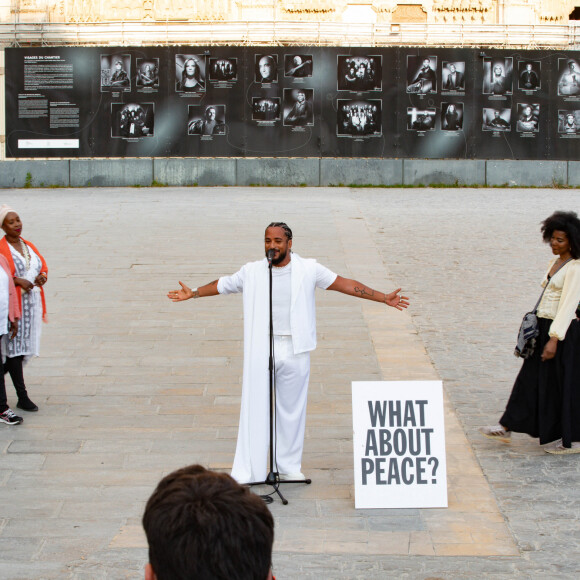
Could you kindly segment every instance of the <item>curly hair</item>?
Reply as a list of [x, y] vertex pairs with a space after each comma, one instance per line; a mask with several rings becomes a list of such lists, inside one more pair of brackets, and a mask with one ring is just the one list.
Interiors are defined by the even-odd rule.
[[575, 212], [556, 211], [542, 222], [541, 230], [544, 243], [549, 243], [554, 231], [561, 231], [565, 233], [568, 239], [570, 246], [570, 252], [574, 260], [580, 258], [580, 220]]

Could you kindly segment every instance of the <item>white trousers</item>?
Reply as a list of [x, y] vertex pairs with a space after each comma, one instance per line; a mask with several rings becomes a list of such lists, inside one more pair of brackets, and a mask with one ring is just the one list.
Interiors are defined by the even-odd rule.
[[[293, 354], [292, 336], [274, 336], [274, 343], [276, 396], [275, 405], [274, 471], [286, 474], [300, 474], [304, 440], [308, 387], [310, 371], [310, 353]], [[265, 396], [266, 404], [260, 404], [261, 412], [257, 413], [254, 406], [251, 418], [241, 415], [236, 452], [231, 476], [241, 483], [266, 480], [269, 469], [269, 418], [268, 395]], [[251, 441], [245, 441], [247, 429], [242, 427], [251, 420]], [[262, 436], [256, 437], [258, 431]]]

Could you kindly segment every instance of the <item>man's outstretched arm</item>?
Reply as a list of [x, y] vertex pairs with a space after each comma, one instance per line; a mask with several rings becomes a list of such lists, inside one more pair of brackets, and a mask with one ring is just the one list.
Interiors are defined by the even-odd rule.
[[219, 293], [217, 288], [218, 280], [216, 280], [205, 285], [193, 290], [180, 281], [181, 289], [168, 292], [167, 297], [171, 300], [175, 302], [187, 300], [193, 298], [212, 296], [218, 295]]
[[338, 275], [336, 279], [327, 289], [337, 291], [349, 295], [370, 300], [384, 303], [399, 310], [403, 310], [409, 306], [409, 301], [408, 297], [399, 295], [400, 288], [390, 293], [386, 294], [375, 290], [355, 280], [344, 278]]

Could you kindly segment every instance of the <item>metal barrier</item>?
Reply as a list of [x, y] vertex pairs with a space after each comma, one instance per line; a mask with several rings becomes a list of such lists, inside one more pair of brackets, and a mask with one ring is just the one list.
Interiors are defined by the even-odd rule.
[[123, 45], [130, 46], [153, 45], [302, 45], [325, 46], [413, 46], [527, 48], [579, 49], [580, 45], [579, 26], [574, 23], [558, 25], [489, 25], [467, 24], [379, 24], [328, 22], [251, 21], [225, 22], [190, 21], [186, 22], [120, 22], [103, 23], [12, 23], [0, 24], [0, 47], [40, 45], [50, 46], [67, 45]]

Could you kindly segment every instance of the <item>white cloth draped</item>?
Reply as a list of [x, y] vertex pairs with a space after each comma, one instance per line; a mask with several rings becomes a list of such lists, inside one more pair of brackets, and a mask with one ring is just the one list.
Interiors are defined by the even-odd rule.
[[[268, 369], [269, 343], [268, 329], [269, 323], [269, 295], [268, 262], [264, 259], [259, 261], [246, 264], [237, 273], [219, 279], [217, 287], [220, 294], [243, 292], [244, 326], [244, 363], [240, 420], [236, 452], [231, 475], [239, 482], [262, 481], [266, 479], [269, 438], [269, 373]], [[293, 252], [291, 276], [291, 307], [290, 312], [292, 335], [291, 351], [294, 356], [310, 352], [316, 348], [316, 324], [314, 291], [316, 287], [326, 289], [337, 279], [335, 274], [312, 259], [303, 259]], [[302, 396], [298, 396], [300, 409], [281, 411], [279, 422], [286, 420], [302, 422], [302, 440], [308, 378], [296, 378], [294, 370], [289, 372], [290, 380], [295, 386], [289, 385], [283, 375], [277, 376], [278, 389], [285, 382], [284, 388], [288, 393], [299, 390], [304, 392]], [[298, 442], [300, 459], [302, 454], [302, 443], [298, 441], [284, 444], [287, 449], [294, 449]], [[284, 464], [283, 450], [279, 447], [277, 451], [278, 465]], [[298, 405], [298, 400], [292, 403]]]

